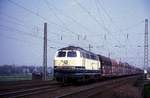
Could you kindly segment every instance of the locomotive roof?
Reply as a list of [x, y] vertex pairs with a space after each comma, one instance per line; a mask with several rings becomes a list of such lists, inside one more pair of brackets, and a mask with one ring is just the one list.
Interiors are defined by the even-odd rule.
[[85, 50], [79, 47], [71, 46], [67, 46], [69, 47], [65, 47], [58, 50], [78, 50], [80, 49]]
[[84, 49], [80, 47], [72, 46], [67, 46], [69, 47], [65, 47], [58, 50], [77, 50], [87, 52], [93, 54], [95, 54], [91, 52]]

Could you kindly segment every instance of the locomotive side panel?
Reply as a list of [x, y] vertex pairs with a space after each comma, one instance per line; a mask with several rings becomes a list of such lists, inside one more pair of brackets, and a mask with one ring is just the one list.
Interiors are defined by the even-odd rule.
[[100, 70], [101, 65], [97, 56], [97, 55], [89, 53], [82, 52], [81, 54], [82, 54], [83, 59], [83, 63], [85, 67], [86, 70]]

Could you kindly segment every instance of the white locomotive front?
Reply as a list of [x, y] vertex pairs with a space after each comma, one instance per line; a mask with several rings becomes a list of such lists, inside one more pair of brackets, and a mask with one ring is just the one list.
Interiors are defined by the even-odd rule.
[[54, 64], [55, 68], [66, 68], [70, 69], [79, 68], [84, 68], [84, 65], [83, 67], [82, 62], [80, 58], [80, 52], [79, 51], [71, 50], [59, 50], [61, 51], [57, 51], [56, 54], [54, 61]]
[[66, 47], [58, 50], [55, 55], [54, 62], [54, 73], [56, 80], [61, 81], [66, 81], [71, 80], [69, 81], [76, 79], [81, 80], [79, 79], [84, 79], [88, 77], [89, 78], [94, 76], [99, 77], [100, 75], [100, 63], [98, 59], [98, 56], [93, 53], [90, 52], [78, 47], [70, 46], [68, 47]]

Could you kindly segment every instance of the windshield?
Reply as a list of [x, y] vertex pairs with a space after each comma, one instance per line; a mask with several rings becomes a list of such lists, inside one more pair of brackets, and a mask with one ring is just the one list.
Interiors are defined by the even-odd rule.
[[67, 57], [76, 57], [77, 55], [75, 51], [70, 51], [67, 53]]
[[61, 51], [59, 52], [58, 53], [57, 57], [65, 57], [66, 56], [66, 52]]

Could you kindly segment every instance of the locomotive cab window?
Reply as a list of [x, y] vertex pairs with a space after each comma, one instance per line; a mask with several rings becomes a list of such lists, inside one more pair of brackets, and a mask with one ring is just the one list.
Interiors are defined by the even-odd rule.
[[66, 52], [61, 51], [59, 52], [58, 53], [57, 57], [65, 57], [66, 56]]
[[96, 56], [95, 55], [91, 55], [91, 59], [96, 60], [97, 60]]
[[68, 51], [67, 56], [68, 57], [77, 57], [77, 53], [74, 51]]
[[86, 58], [86, 53], [82, 52], [82, 57], [85, 58]]
[[90, 55], [88, 54], [86, 54], [86, 58], [89, 59], [90, 59]]

